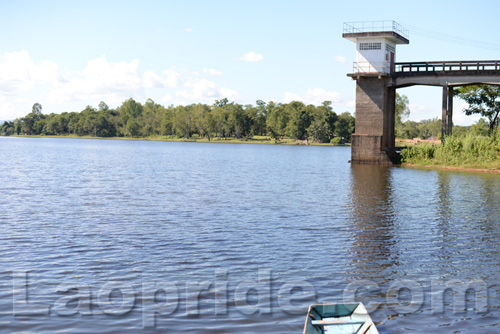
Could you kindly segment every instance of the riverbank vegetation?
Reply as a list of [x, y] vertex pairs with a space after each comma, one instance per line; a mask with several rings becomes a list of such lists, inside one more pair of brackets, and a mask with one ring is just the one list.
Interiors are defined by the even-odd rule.
[[[500, 88], [496, 86], [484, 85], [473, 85], [455, 88], [454, 94], [469, 104], [463, 111], [466, 115], [478, 114], [483, 117], [475, 124], [470, 127], [453, 127], [453, 135], [446, 137], [440, 145], [425, 143], [409, 147], [403, 150], [401, 156], [401, 161], [406, 164], [459, 167], [463, 168], [500, 169], [500, 130], [498, 126], [500, 113]], [[433, 132], [440, 132], [440, 120], [434, 119]]]
[[216, 101], [214, 105], [196, 104], [165, 107], [148, 99], [144, 105], [132, 99], [127, 99], [118, 109], [111, 109], [102, 101], [97, 108], [87, 106], [82, 112], [66, 112], [59, 114], [43, 114], [41, 105], [35, 102], [32, 111], [24, 117], [3, 124], [0, 128], [0, 134], [7, 135], [84, 136], [110, 138], [114, 137], [153, 138], [168, 140], [205, 140], [262, 141], [266, 138], [276, 143], [289, 140], [307, 143], [338, 143], [349, 142], [351, 134], [354, 130], [354, 117], [348, 112], [338, 114], [334, 112], [329, 101], [325, 101], [321, 106], [307, 105], [301, 102], [295, 101], [286, 104], [270, 102], [257, 101], [255, 105], [241, 105], [224, 99]]
[[471, 132], [465, 135], [453, 135], [445, 138], [445, 141], [441, 144], [437, 145], [426, 143], [411, 146], [403, 150], [401, 154], [401, 160], [403, 164], [441, 166], [450, 166], [466, 168], [500, 169], [500, 131], [495, 131], [495, 133], [484, 136]]

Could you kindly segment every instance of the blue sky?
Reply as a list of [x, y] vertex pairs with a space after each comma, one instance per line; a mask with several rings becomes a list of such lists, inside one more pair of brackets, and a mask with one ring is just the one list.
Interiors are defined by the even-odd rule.
[[[394, 20], [409, 28], [410, 45], [398, 46], [395, 61], [465, 60], [485, 60], [500, 59], [500, 48], [481, 48], [465, 45], [462, 40], [450, 42], [421, 35], [421, 28], [461, 38], [500, 44], [495, 24], [500, 5], [491, 1], [476, 1], [473, 6], [464, 1], [405, 2], [401, 1], [358, 1], [354, 2], [322, 1], [237, 1], [196, 1], [192, 0], [164, 1], [0, 1], [0, 119], [13, 119], [28, 114], [35, 102], [42, 104], [44, 113], [84, 110], [87, 105], [96, 107], [101, 100], [116, 108], [130, 96], [143, 104], [148, 97], [163, 105], [213, 102], [224, 97], [242, 104], [255, 104], [256, 100], [283, 102], [297, 100], [317, 104], [330, 99], [336, 112], [354, 112], [355, 82], [347, 77], [355, 57], [355, 44], [342, 38], [343, 23], [357, 21]], [[398, 90], [410, 98], [411, 119], [418, 120], [440, 117], [442, 89], [429, 87], [414, 87]], [[477, 120], [462, 114], [463, 103], [457, 100], [455, 104], [455, 124], [469, 124]]]

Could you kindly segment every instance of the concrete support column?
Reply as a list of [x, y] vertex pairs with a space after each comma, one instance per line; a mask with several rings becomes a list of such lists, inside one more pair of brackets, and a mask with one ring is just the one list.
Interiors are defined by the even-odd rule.
[[352, 136], [351, 157], [353, 163], [365, 163], [387, 165], [393, 165], [392, 159], [395, 154], [394, 121], [395, 117], [394, 113], [395, 109], [395, 88], [388, 85], [390, 77], [386, 76], [365, 76], [357, 78], [356, 91], [356, 123], [355, 132]]
[[442, 141], [443, 141], [447, 133], [447, 120], [448, 114], [447, 116], [448, 110], [448, 86], [443, 86], [442, 105], [442, 138], [441, 136]]
[[452, 134], [453, 122], [453, 87], [449, 87], [448, 92], [448, 97], [447, 116], [447, 135], [451, 135]]
[[395, 147], [395, 119], [396, 89], [393, 87], [386, 87], [386, 99], [384, 109], [384, 129], [382, 141], [382, 149], [387, 151], [390, 155], [391, 154], [390, 150]]

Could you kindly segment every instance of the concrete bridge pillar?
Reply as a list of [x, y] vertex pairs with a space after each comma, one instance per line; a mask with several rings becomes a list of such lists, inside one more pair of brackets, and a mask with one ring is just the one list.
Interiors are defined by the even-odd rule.
[[362, 76], [356, 77], [356, 107], [355, 111], [356, 125], [355, 132], [352, 136], [352, 146], [351, 161], [354, 163], [368, 163], [386, 165], [392, 165], [392, 158], [396, 155], [394, 150], [395, 144], [394, 124], [395, 122], [395, 88], [389, 86], [391, 76]]
[[442, 140], [448, 135], [452, 135], [453, 119], [453, 87], [447, 85], [443, 87], [442, 110]]

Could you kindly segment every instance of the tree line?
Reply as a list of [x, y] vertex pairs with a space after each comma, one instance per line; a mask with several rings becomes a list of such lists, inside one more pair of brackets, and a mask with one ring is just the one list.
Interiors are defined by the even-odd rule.
[[[231, 102], [226, 99], [218, 100], [212, 105], [196, 104], [165, 107], [149, 99], [143, 105], [133, 99], [127, 99], [119, 108], [111, 109], [105, 102], [100, 102], [97, 108], [87, 106], [82, 112], [65, 112], [61, 114], [42, 114], [42, 106], [38, 103], [34, 104], [31, 112], [24, 117], [11, 121], [6, 121], [0, 128], [0, 135], [70, 135], [104, 137], [144, 137], [165, 136], [173, 138], [220, 138], [250, 138], [254, 136], [269, 136], [277, 142], [286, 137], [298, 140], [309, 140], [315, 142], [348, 142], [355, 129], [355, 118], [348, 112], [337, 114], [333, 111], [330, 100], [323, 102], [321, 106], [307, 105], [296, 100], [286, 104], [271, 102], [256, 101], [256, 105], [243, 105]], [[455, 95], [468, 103], [469, 107], [463, 110], [467, 115], [478, 114], [483, 117], [478, 123], [468, 127], [453, 126], [453, 133], [460, 135], [471, 131], [477, 135], [485, 135], [496, 133], [500, 117], [500, 86], [475, 85], [455, 88]], [[417, 122], [408, 120], [410, 112], [408, 96], [396, 94], [395, 135], [402, 139], [440, 137], [442, 124], [439, 118], [424, 120]]]
[[213, 105], [195, 104], [163, 107], [149, 98], [143, 105], [131, 98], [115, 109], [109, 108], [106, 103], [100, 102], [97, 108], [88, 106], [80, 112], [64, 112], [60, 114], [42, 114], [42, 106], [38, 103], [34, 104], [31, 112], [24, 117], [5, 122], [0, 128], [0, 134], [7, 135], [70, 135], [104, 137], [143, 137], [166, 136], [173, 138], [206, 138], [210, 141], [214, 138], [224, 139], [231, 138], [250, 138], [254, 136], [269, 136], [277, 142], [284, 138], [288, 138], [325, 143], [333, 141], [349, 141], [354, 129], [354, 117], [348, 112], [338, 114], [333, 111], [330, 100], [323, 102], [321, 106], [307, 105], [302, 102], [294, 101], [285, 104], [281, 103], [256, 101], [256, 105], [243, 105], [228, 101], [226, 98], [216, 101]]

